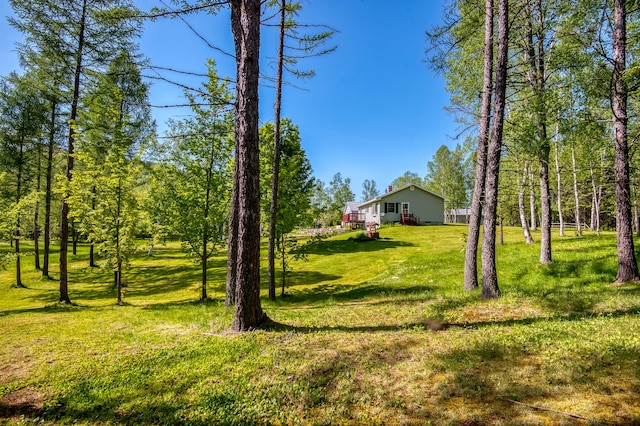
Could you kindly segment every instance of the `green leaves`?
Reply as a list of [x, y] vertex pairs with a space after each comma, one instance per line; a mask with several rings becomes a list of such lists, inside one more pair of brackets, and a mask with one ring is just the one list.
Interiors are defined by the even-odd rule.
[[[157, 203], [163, 206], [163, 211], [159, 212], [159, 222], [165, 225], [168, 233], [181, 239], [183, 250], [199, 264], [204, 264], [223, 242], [227, 226], [232, 185], [233, 157], [233, 116], [230, 107], [233, 98], [228, 86], [228, 80], [218, 77], [213, 60], [207, 62], [209, 79], [203, 86], [203, 93], [199, 95], [186, 94], [194, 115], [179, 121], [171, 121], [164, 148], [168, 154], [161, 167], [155, 169], [155, 176], [164, 188], [156, 197]], [[202, 276], [204, 284], [206, 277]]]

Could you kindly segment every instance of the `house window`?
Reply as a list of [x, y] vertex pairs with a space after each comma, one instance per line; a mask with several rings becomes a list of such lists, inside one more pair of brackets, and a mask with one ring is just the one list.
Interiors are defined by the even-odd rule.
[[373, 208], [374, 208], [374, 212], [372, 213], [377, 214], [378, 214], [378, 204], [375, 204]]
[[395, 213], [395, 203], [385, 203], [386, 208], [386, 212], [389, 213]]

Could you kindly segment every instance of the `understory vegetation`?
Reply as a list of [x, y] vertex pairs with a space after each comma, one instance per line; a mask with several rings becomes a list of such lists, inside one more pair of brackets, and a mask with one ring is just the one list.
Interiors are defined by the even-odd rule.
[[[333, 236], [312, 246], [305, 261], [292, 261], [285, 296], [266, 301], [266, 255], [263, 259], [263, 308], [271, 320], [265, 329], [239, 334], [230, 331], [234, 311], [224, 307], [226, 263], [222, 253], [209, 262], [209, 299], [200, 302], [200, 268], [183, 254], [177, 241], [155, 247], [151, 258], [141, 240], [124, 281], [123, 306], [115, 305], [113, 271], [89, 267], [88, 246], [79, 245], [78, 255], [70, 257], [69, 280], [72, 306], [57, 304], [58, 281], [43, 278], [34, 269], [32, 256], [23, 258], [23, 288], [12, 287], [12, 267], [0, 272], [0, 423], [15, 424], [433, 424], [561, 425], [580, 424], [640, 424], [640, 284], [613, 285], [617, 266], [615, 234], [554, 237], [553, 264], [539, 265], [539, 245], [525, 245], [519, 228], [505, 228], [505, 244], [497, 246], [498, 273], [502, 298], [481, 300], [480, 291], [464, 292], [462, 282], [466, 225], [412, 227], [382, 226], [379, 240], [359, 241], [356, 231]], [[0, 254], [10, 253], [9, 243], [1, 243]]]

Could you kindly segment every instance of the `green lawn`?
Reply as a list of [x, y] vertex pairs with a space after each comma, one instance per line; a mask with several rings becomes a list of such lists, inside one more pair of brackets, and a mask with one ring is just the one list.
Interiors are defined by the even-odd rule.
[[[147, 258], [144, 246], [124, 276], [126, 285], [125, 306], [116, 306], [111, 272], [88, 267], [88, 247], [80, 246], [78, 256], [70, 256], [70, 296], [75, 306], [57, 305], [57, 281], [42, 279], [34, 269], [32, 256], [22, 258], [26, 289], [13, 287], [14, 266], [0, 272], [0, 423], [87, 424], [400, 424], [505, 425], [640, 424], [640, 284], [611, 285], [616, 273], [615, 235], [553, 238], [553, 265], [538, 265], [539, 245], [526, 246], [518, 228], [505, 229], [505, 245], [497, 247], [499, 281], [503, 296], [495, 300], [480, 300], [478, 290], [468, 294], [461, 289], [466, 226], [415, 227], [382, 227], [379, 241], [357, 242], [353, 232], [330, 238], [312, 249], [308, 262], [297, 262], [288, 281], [287, 296], [272, 303], [263, 298], [263, 307], [273, 323], [265, 330], [242, 334], [231, 333], [232, 311], [224, 308], [225, 258], [214, 258], [210, 264], [209, 301], [199, 302], [199, 268], [181, 254], [178, 242], [156, 248], [153, 258]], [[8, 243], [1, 243], [0, 253], [11, 251]], [[53, 259], [52, 270], [57, 271], [57, 259]]]

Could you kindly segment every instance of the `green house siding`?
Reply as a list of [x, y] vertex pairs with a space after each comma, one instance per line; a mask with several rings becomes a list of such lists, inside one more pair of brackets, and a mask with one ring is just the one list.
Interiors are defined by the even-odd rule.
[[[375, 200], [372, 200], [361, 205], [360, 209], [366, 213], [366, 222], [374, 222], [382, 224], [400, 222], [403, 209], [403, 205], [408, 207], [408, 212], [418, 217], [420, 223], [442, 224], [444, 221], [444, 198], [432, 193], [417, 186], [412, 185], [384, 195]], [[375, 213], [376, 205], [378, 210]]]

